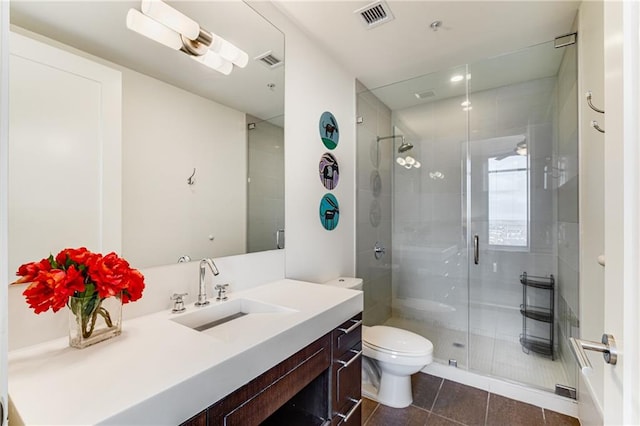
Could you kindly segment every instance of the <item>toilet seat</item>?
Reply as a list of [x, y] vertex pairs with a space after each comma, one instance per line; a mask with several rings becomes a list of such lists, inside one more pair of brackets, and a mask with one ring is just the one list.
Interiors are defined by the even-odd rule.
[[424, 357], [432, 354], [433, 350], [433, 344], [427, 339], [415, 333], [393, 327], [383, 326], [373, 326], [371, 327], [364, 327], [362, 337], [363, 344], [373, 350], [394, 356], [411, 357]]

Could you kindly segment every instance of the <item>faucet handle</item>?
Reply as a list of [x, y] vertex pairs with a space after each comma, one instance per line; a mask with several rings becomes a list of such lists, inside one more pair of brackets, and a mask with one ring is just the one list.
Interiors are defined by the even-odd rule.
[[229, 286], [228, 282], [227, 284], [218, 284], [214, 287], [218, 292], [218, 294], [216, 298], [217, 301], [223, 301], [228, 299], [226, 293]]
[[172, 311], [170, 312], [174, 313], [177, 313], [184, 312], [186, 309], [184, 305], [184, 296], [188, 295], [188, 293], [175, 293], [169, 298], [174, 301], [174, 305]]

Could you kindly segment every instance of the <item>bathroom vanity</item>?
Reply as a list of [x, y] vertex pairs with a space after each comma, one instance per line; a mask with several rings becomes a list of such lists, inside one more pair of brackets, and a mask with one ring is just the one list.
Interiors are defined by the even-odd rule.
[[[231, 294], [226, 302], [211, 301], [210, 307], [195, 309], [191, 303], [184, 314], [171, 314], [169, 310], [125, 321], [122, 335], [82, 350], [69, 348], [66, 337], [15, 351], [9, 353], [9, 380], [10, 414], [12, 424], [243, 424], [281, 424], [300, 415], [316, 419], [319, 424], [359, 424], [361, 329], [360, 322], [363, 300], [362, 292], [286, 279]], [[242, 316], [198, 332], [194, 321], [229, 309], [244, 311]]]
[[361, 425], [361, 366], [362, 346], [361, 341], [362, 315], [358, 314], [322, 337], [192, 418], [182, 424], [188, 426], [221, 425], [281, 425], [285, 424], [300, 425]]

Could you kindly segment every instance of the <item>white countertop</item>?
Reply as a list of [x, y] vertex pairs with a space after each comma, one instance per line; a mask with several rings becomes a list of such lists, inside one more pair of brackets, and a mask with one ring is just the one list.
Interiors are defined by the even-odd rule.
[[[291, 310], [283, 314], [259, 314], [259, 321], [250, 315], [216, 327], [213, 332], [198, 332], [169, 319], [177, 317], [167, 310], [123, 322], [122, 335], [81, 350], [68, 347], [68, 338], [59, 339], [15, 351], [9, 352], [9, 394], [13, 424], [180, 424], [317, 339], [363, 310], [363, 292], [285, 279], [244, 291], [229, 294], [229, 299], [244, 298], [282, 306]], [[191, 303], [185, 314], [197, 310]]]

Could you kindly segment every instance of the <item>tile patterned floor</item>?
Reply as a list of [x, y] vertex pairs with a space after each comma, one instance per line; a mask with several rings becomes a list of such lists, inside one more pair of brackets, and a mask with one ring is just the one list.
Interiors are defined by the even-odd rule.
[[578, 419], [471, 387], [423, 373], [418, 373], [412, 377], [414, 400], [412, 405], [403, 409], [397, 409], [384, 406], [365, 398], [362, 407], [362, 424], [366, 426], [456, 426], [464, 425], [505, 426], [580, 426]]

